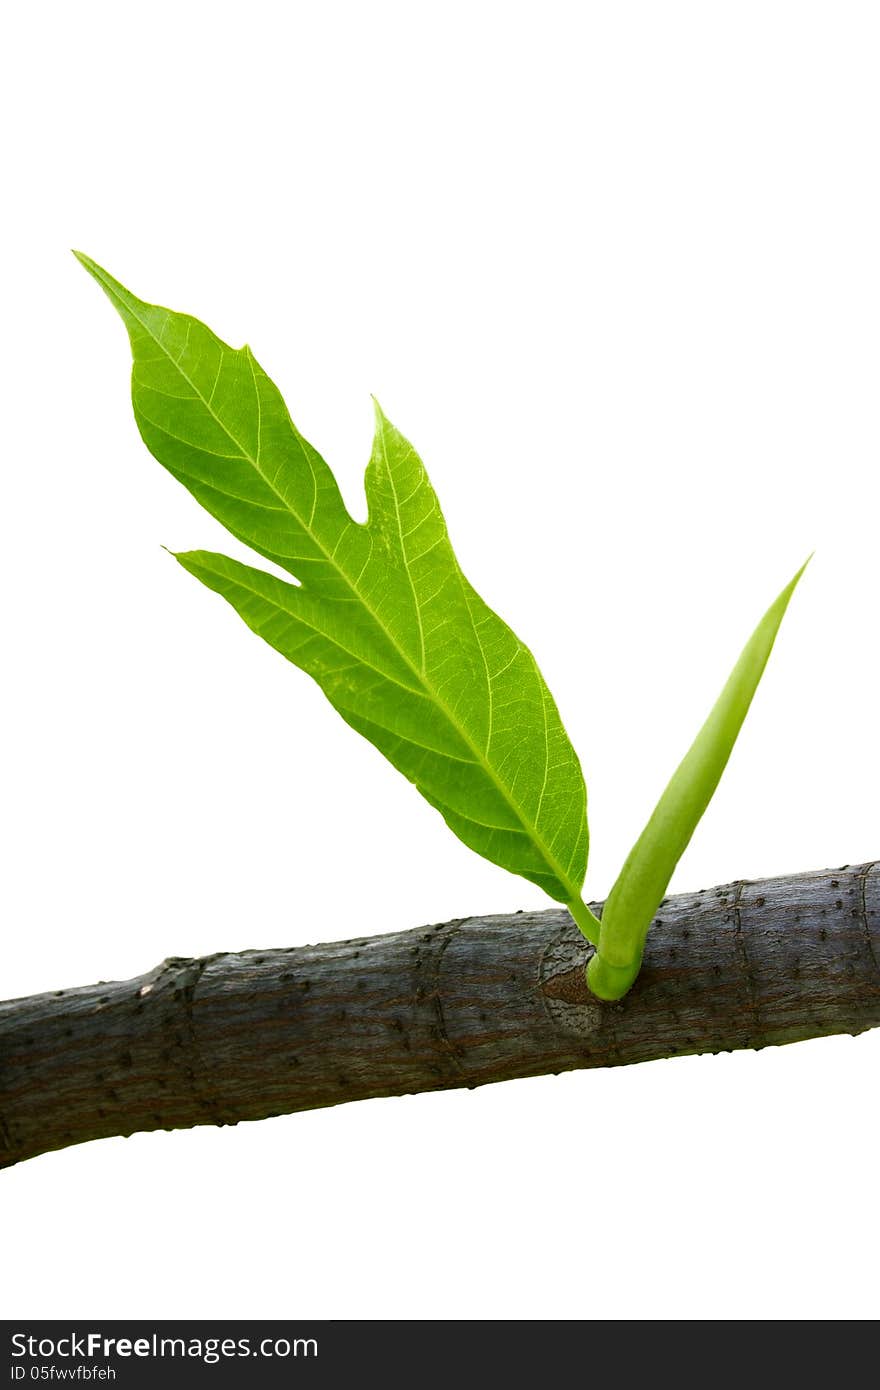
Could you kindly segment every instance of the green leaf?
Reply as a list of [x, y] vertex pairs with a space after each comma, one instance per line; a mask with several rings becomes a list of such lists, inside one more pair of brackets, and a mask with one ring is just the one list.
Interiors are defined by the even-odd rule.
[[552, 898], [575, 905], [581, 925], [595, 921], [579, 901], [587, 860], [586, 794], [580, 766], [531, 652], [471, 588], [456, 560], [436, 495], [416, 451], [377, 409], [374, 445], [366, 476], [368, 521], [361, 525], [350, 518], [329, 467], [293, 426], [281, 396], [247, 347], [234, 351], [196, 319], [142, 302], [84, 255], [78, 258], [106, 292], [128, 328], [133, 353], [132, 396], [137, 423], [147, 448], [234, 536], [296, 578], [295, 584], [222, 555], [199, 551], [177, 556], [182, 566], [229, 602], [254, 632], [315, 679], [345, 721], [375, 745], [420, 791], [460, 839], [487, 859], [540, 885]]
[[597, 952], [588, 965], [588, 979], [592, 990], [600, 999], [617, 999], [627, 992], [638, 974], [647, 933], [675, 869], [720, 780], [768, 660], [781, 623], [805, 564], [767, 610], [742, 652], [713, 709], [666, 788], [643, 831], [629, 855], [603, 907]]

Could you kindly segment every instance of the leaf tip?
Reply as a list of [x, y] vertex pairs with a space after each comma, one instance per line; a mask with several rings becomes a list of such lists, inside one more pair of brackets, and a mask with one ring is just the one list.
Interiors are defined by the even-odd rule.
[[799, 580], [810, 564], [816, 553], [814, 549], [809, 554], [795, 576], [795, 583]]
[[811, 551], [783, 592], [783, 596], [786, 602], [792, 596], [800, 581], [815, 555], [815, 551]]
[[100, 281], [107, 278], [107, 274], [102, 267], [84, 252], [71, 247], [71, 252], [84, 269], [96, 279]]
[[72, 248], [72, 253], [83, 267], [101, 287], [124, 319], [133, 306], [143, 303], [139, 300], [97, 262], [85, 253]]
[[191, 571], [193, 565], [202, 552], [198, 551], [185, 551], [179, 552], [163, 545], [160, 548], [168, 555], [184, 568]]

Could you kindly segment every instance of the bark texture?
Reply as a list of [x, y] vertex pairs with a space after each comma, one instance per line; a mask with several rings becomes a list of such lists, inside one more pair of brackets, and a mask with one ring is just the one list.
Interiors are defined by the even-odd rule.
[[359, 1099], [465, 1086], [570, 1069], [624, 1064], [664, 1057], [777, 1044], [880, 1026], [880, 864], [719, 887], [666, 900], [649, 936], [642, 974], [625, 1000], [605, 1005], [588, 993], [583, 976], [590, 950], [564, 909], [467, 919], [369, 939], [167, 961], [139, 978], [0, 1003], [0, 1166], [91, 1139], [162, 1128], [230, 1124]]

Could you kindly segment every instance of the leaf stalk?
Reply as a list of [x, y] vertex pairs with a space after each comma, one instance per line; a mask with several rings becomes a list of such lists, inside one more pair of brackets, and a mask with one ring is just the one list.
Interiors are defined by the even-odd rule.
[[580, 899], [576, 899], [567, 903], [566, 905], [575, 923], [587, 941], [598, 947], [601, 925], [600, 921], [588, 906]]

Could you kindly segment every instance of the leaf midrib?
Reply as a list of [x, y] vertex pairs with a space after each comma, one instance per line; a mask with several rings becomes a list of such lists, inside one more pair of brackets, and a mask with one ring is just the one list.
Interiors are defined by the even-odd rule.
[[[471, 751], [474, 761], [485, 773], [538, 848], [551, 871], [559, 880], [572, 900], [580, 900], [580, 889], [575, 886], [529, 818], [525, 816], [469, 734], [459, 723], [447, 703], [430, 683], [425, 673], [416, 667], [407, 653], [383, 624], [375, 610], [311, 529], [314, 513], [308, 525], [260, 467], [259, 458], [261, 431], [261, 413], [259, 420], [257, 458], [253, 456], [217, 414], [198, 386], [174, 358], [163, 343], [126, 300], [108, 285], [111, 294], [120, 300], [192, 390], [218, 425], [261, 479], [308, 534], [368, 613], [385, 638], [389, 641], [424, 689], [426, 694], [437, 704], [450, 723]], [[257, 387], [258, 410], [262, 411]], [[221, 354], [226, 349], [220, 344]], [[483, 650], [477, 636], [477, 645]]]

